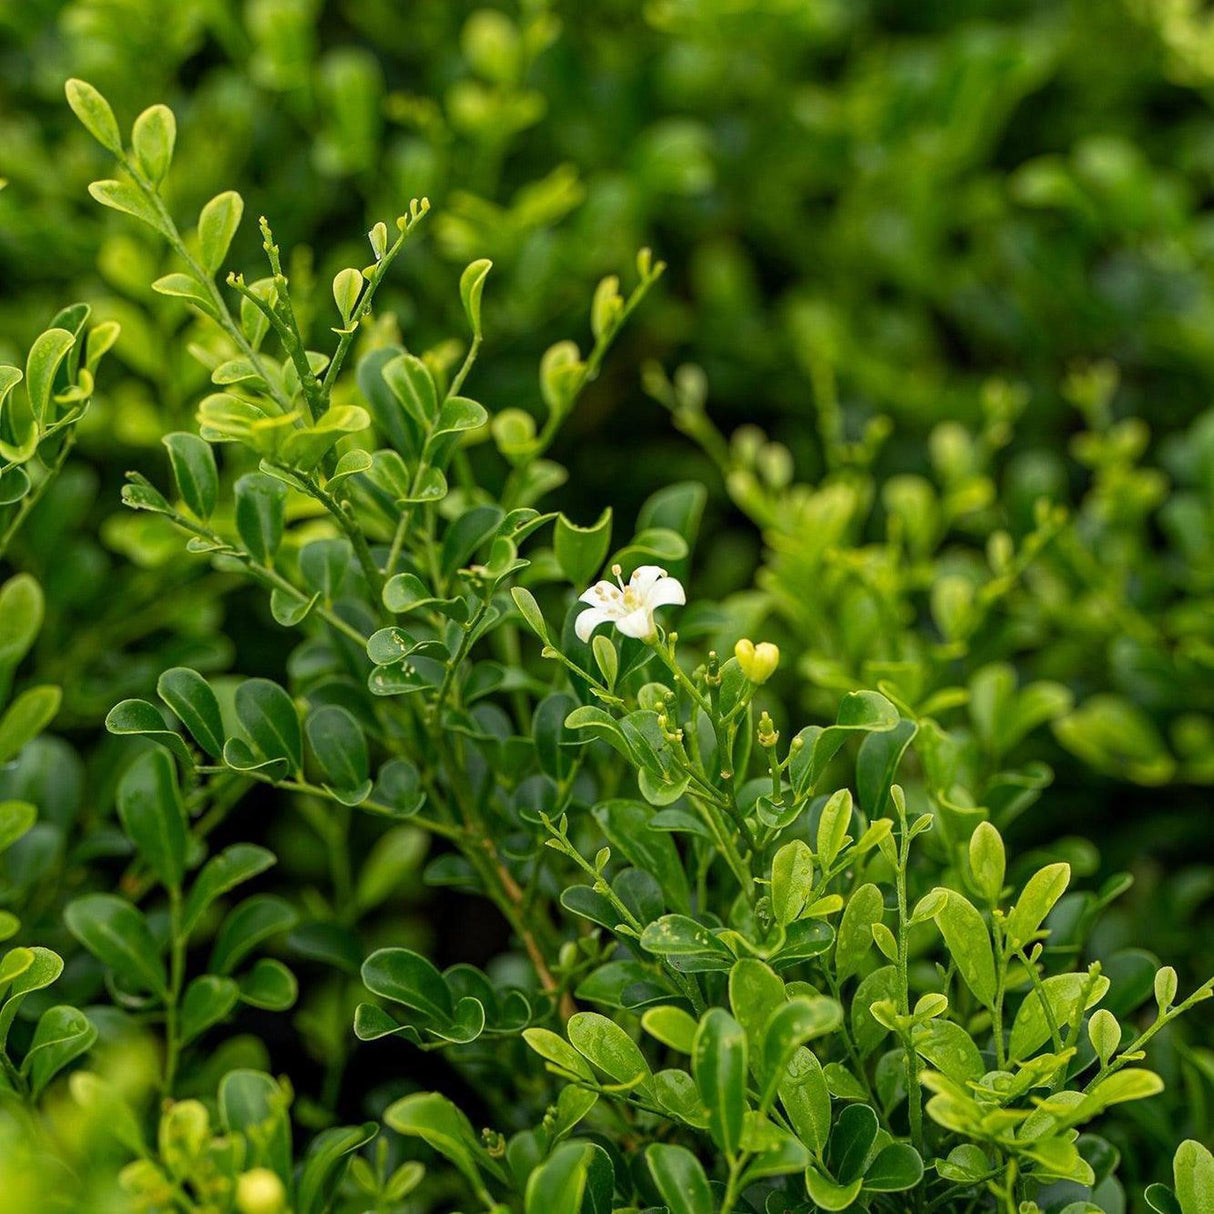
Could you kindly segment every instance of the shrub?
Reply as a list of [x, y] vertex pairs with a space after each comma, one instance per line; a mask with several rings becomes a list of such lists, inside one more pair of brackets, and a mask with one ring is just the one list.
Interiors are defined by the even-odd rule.
[[[113, 705], [86, 785], [67, 745], [39, 738], [60, 702], [54, 687], [23, 688], [0, 717], [2, 837], [9, 850], [7, 936], [42, 930], [61, 951], [18, 944], [2, 960], [3, 1187], [19, 1208], [284, 1211], [480, 1208], [538, 1214], [665, 1207], [676, 1214], [906, 1208], [1081, 1211], [1122, 1208], [1119, 1157], [1165, 1084], [1151, 1061], [1202, 1070], [1174, 1023], [1214, 989], [1106, 936], [1106, 911], [1130, 884], [1123, 875], [1084, 889], [1095, 866], [1075, 841], [1008, 856], [1003, 835], [1049, 786], [1049, 770], [1020, 746], [1045, 721], [1088, 760], [1142, 780], [1170, 780], [1154, 754], [1100, 750], [1090, 718], [1075, 723], [1063, 642], [1046, 627], [1059, 549], [1080, 561], [1081, 586], [1108, 604], [1111, 588], [1087, 576], [1107, 545], [1131, 568], [1145, 549], [1141, 509], [1104, 517], [1111, 499], [1154, 500], [1133, 433], [1108, 425], [1097, 402], [1080, 448], [1101, 472], [1086, 524], [1035, 502], [1015, 540], [995, 507], [985, 459], [1007, 436], [1016, 394], [994, 392], [980, 439], [946, 427], [932, 441], [940, 487], [909, 477], [884, 482], [885, 546], [862, 546], [877, 494], [869, 445], [852, 448], [824, 426], [833, 479], [814, 490], [791, 486], [787, 454], [743, 432], [729, 447], [707, 423], [693, 371], [649, 385], [721, 462], [736, 500], [766, 528], [773, 552], [762, 585], [783, 618], [785, 653], [751, 626], [745, 594], [717, 604], [685, 590], [706, 498], [701, 485], [678, 482], [651, 495], [622, 543], [610, 508], [587, 527], [543, 506], [566, 476], [549, 454], [563, 424], [664, 267], [643, 250], [629, 294], [609, 275], [592, 294], [589, 349], [563, 339], [540, 358], [537, 408], [486, 409], [463, 391], [478, 380], [489, 260], [472, 261], [457, 282], [467, 339], [409, 350], [371, 312], [381, 284], [428, 216], [425, 199], [369, 233], [372, 262], [337, 271], [327, 345], [266, 219], [259, 222], [268, 275], [222, 274], [244, 210], [234, 190], [212, 197], [183, 237], [161, 192], [177, 143], [173, 113], [154, 105], [124, 138], [105, 98], [74, 79], [67, 98], [86, 129], [120, 161], [120, 176], [89, 187], [98, 203], [141, 221], [167, 243], [177, 266], [152, 285], [206, 321], [196, 352], [216, 389], [198, 404], [198, 429], [167, 434], [168, 478], [129, 473], [122, 500], [152, 524], [135, 551], [180, 537], [192, 596], [206, 578], [257, 613], [251, 678], [165, 661], [151, 692]], [[97, 357], [117, 333], [72, 308], [33, 345], [25, 377], [2, 368], [7, 538], [32, 525], [88, 402]], [[491, 903], [510, 938], [439, 966], [407, 902], [424, 883]], [[1145, 1197], [1159, 1211], [1199, 1212], [1214, 1159], [1177, 1127], [1188, 1115], [1173, 1102], [1174, 1189], [1154, 1183]], [[22, 574], [0, 591], [5, 691], [35, 642], [43, 610], [37, 583]], [[1009, 633], [1035, 639], [1043, 668], [1020, 687]], [[1196, 492], [1176, 508], [1179, 540], [1200, 544], [1204, 502]], [[313, 1060], [303, 1084], [271, 1074], [288, 1042]]]

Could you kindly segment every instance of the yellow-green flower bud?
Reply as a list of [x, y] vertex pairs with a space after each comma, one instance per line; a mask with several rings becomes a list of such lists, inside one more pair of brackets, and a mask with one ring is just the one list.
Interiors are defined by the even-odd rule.
[[242, 1173], [238, 1178], [236, 1192], [236, 1209], [242, 1214], [281, 1214], [286, 1208], [286, 1192], [283, 1183], [277, 1174], [268, 1168], [258, 1167]]
[[746, 678], [757, 686], [766, 682], [779, 666], [780, 654], [778, 647], [771, 642], [762, 642], [757, 645], [744, 637], [735, 644], [734, 654]]

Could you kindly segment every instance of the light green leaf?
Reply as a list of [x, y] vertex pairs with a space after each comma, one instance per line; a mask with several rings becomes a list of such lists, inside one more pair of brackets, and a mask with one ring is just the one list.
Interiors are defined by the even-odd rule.
[[243, 214], [243, 200], [238, 193], [229, 190], [214, 197], [204, 206], [200, 214], [198, 229], [198, 237], [201, 263], [206, 270], [213, 274], [220, 270]]
[[65, 83], [65, 92], [69, 106], [90, 134], [104, 147], [116, 156], [121, 156], [123, 149], [120, 130], [110, 105], [95, 87], [81, 79], [71, 78]]

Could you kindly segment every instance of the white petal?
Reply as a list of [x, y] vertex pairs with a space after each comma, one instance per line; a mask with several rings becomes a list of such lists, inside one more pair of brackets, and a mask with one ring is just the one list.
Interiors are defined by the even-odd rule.
[[629, 586], [643, 597], [647, 596], [654, 584], [666, 576], [665, 572], [661, 567], [654, 565], [643, 565], [636, 568], [629, 579]]
[[655, 633], [655, 627], [652, 613], [647, 607], [641, 607], [620, 618], [615, 620], [616, 628], [625, 636], [640, 639], [647, 639]]
[[685, 591], [679, 580], [672, 577], [666, 577], [657, 581], [646, 596], [646, 603], [652, 609], [660, 606], [671, 605], [684, 605], [686, 601]]
[[603, 580], [597, 583], [579, 596], [579, 601], [587, 603], [593, 606], [605, 606], [622, 599], [622, 592], [616, 584]]
[[612, 613], [602, 607], [590, 607], [579, 614], [575, 622], [575, 632], [577, 636], [583, 643], [588, 642], [592, 633], [599, 625], [612, 619]]

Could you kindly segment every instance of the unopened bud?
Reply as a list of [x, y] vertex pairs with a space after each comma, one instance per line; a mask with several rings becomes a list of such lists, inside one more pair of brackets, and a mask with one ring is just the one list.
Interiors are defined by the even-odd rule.
[[766, 682], [779, 666], [780, 654], [778, 647], [771, 642], [762, 642], [756, 645], [746, 637], [736, 643], [734, 650], [735, 656], [746, 678], [757, 686]]
[[758, 741], [761, 747], [766, 748], [774, 747], [778, 741], [779, 735], [775, 728], [772, 720], [767, 712], [763, 710], [758, 726]]
[[281, 1214], [286, 1208], [286, 1194], [284, 1185], [278, 1175], [268, 1168], [258, 1167], [242, 1173], [237, 1180], [236, 1195], [236, 1209], [242, 1214]]

